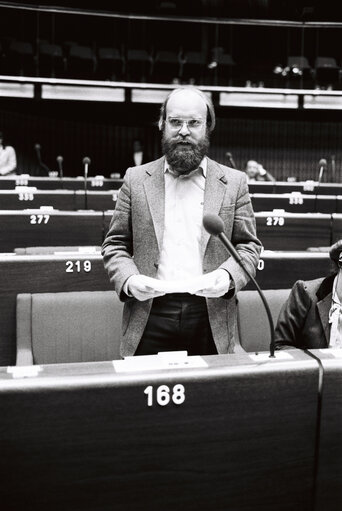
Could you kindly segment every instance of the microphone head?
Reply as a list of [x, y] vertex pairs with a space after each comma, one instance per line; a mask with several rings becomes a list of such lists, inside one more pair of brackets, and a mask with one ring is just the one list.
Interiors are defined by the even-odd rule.
[[35, 150], [40, 150], [41, 149], [41, 145], [37, 143], [37, 144], [34, 145]]
[[91, 163], [91, 161], [89, 157], [84, 157], [82, 161], [83, 165], [90, 165]]
[[218, 215], [214, 214], [206, 214], [203, 218], [203, 225], [206, 231], [210, 234], [216, 236], [224, 232], [224, 223], [223, 221]]
[[58, 163], [62, 163], [63, 161], [63, 157], [64, 156], [61, 155], [57, 156], [56, 160]]
[[326, 168], [327, 166], [327, 160], [323, 158], [321, 159], [320, 159], [319, 163], [319, 167], [323, 167]]

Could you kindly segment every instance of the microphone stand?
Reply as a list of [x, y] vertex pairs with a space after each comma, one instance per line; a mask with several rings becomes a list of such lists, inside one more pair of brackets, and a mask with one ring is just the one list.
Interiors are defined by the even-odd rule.
[[88, 169], [91, 162], [91, 161], [89, 157], [85, 157], [83, 158], [84, 172], [84, 200], [85, 198], [84, 204], [86, 211], [88, 208], [88, 198], [87, 194], [88, 190], [87, 183], [88, 185]]

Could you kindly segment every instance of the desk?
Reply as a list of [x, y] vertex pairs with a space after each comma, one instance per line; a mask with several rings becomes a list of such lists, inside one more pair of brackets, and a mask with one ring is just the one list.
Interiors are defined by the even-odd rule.
[[[74, 254], [69, 255], [19, 256], [8, 256], [0, 255], [0, 271], [1, 275], [0, 284], [0, 365], [15, 364], [16, 324], [16, 296], [20, 293], [42, 293], [47, 292], [112, 290], [107, 274], [104, 270], [102, 257], [98, 255]], [[85, 272], [84, 261], [91, 261], [91, 271]], [[76, 261], [80, 261], [79, 267], [75, 265]]]
[[[276, 252], [266, 251], [261, 254], [256, 277], [258, 283], [262, 289], [290, 289], [297, 280], [311, 280], [328, 275], [331, 268], [331, 263], [328, 253], [294, 252], [289, 251], [283, 252]], [[245, 289], [255, 289], [253, 284], [249, 283]]]
[[342, 239], [342, 214], [333, 214], [332, 217], [332, 242], [334, 243], [341, 239]]
[[316, 502], [316, 510], [337, 511], [342, 509], [342, 439], [341, 435], [342, 427], [342, 357], [336, 357], [333, 350], [309, 350], [312, 354], [320, 359], [323, 371], [323, 384], [320, 428], [319, 461], [317, 477]]
[[266, 194], [259, 193], [251, 195], [252, 204], [255, 211], [271, 211], [274, 209], [283, 209], [287, 212], [296, 213], [313, 213], [317, 212], [330, 214], [337, 212], [337, 196], [331, 195], [319, 195], [316, 197], [315, 195], [303, 194], [298, 195], [289, 193], [279, 194]]
[[42, 206], [50, 206], [60, 210], [75, 210], [75, 200], [74, 191], [68, 190], [57, 190], [51, 191], [33, 190], [27, 189], [27, 191], [0, 190], [0, 205], [2, 210], [18, 210], [26, 208], [35, 209], [39, 208]]
[[314, 214], [301, 214], [266, 212], [260, 212], [255, 214], [257, 227], [257, 233], [266, 250], [305, 250], [309, 247], [326, 246], [330, 246], [331, 242], [331, 215], [318, 213]]
[[[118, 191], [87, 191], [87, 209], [95, 210], [99, 211], [114, 210], [115, 206], [118, 195]], [[85, 209], [85, 195], [84, 191], [75, 191], [75, 197], [76, 209]]]
[[257, 182], [248, 184], [250, 193], [276, 193], [281, 194], [285, 193], [300, 192], [304, 194], [314, 194], [319, 193], [319, 195], [342, 195], [342, 183], [321, 183], [318, 188], [316, 180], [311, 183], [307, 182], [292, 182], [294, 183], [278, 181], [280, 182]]
[[54, 211], [37, 210], [10, 211], [0, 211], [0, 252], [10, 252], [19, 247], [36, 246], [82, 246], [101, 245], [103, 241], [103, 216], [102, 212], [87, 211], [79, 212]]
[[[318, 380], [318, 363], [300, 351], [288, 352], [288, 360], [275, 359], [256, 362], [246, 354], [206, 357], [207, 368], [160, 370], [142, 373], [116, 374], [111, 363], [81, 364], [45, 366], [36, 378], [12, 379], [3, 368], [0, 373], [0, 447], [1, 501], [17, 511], [38, 510], [140, 511], [211, 510], [278, 511], [309, 510], [313, 486], [313, 473]], [[159, 385], [166, 385], [170, 389], [179, 384], [184, 386], [186, 400], [181, 404], [147, 406], [146, 388], [152, 385], [155, 394]]]
[[[0, 190], [12, 190], [17, 186], [31, 186], [41, 190], [57, 190], [61, 189], [70, 190], [80, 190], [84, 188], [84, 179], [82, 175], [75, 178], [66, 177], [62, 179], [49, 177], [36, 177], [24, 175], [10, 176], [0, 176]], [[90, 190], [94, 190], [98, 189], [105, 190], [114, 190], [118, 189], [122, 186], [123, 180], [121, 179], [110, 179], [98, 177], [88, 177], [88, 186]]]

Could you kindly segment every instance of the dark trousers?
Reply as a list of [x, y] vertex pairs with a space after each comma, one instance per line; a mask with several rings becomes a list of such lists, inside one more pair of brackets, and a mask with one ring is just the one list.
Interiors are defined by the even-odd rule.
[[216, 346], [214, 342], [208, 317], [207, 307], [205, 298], [183, 293], [169, 294], [153, 300], [152, 308], [150, 314], [146, 327], [135, 355], [150, 355], [165, 351], [175, 351], [186, 350], [189, 355], [206, 355], [217, 354]]

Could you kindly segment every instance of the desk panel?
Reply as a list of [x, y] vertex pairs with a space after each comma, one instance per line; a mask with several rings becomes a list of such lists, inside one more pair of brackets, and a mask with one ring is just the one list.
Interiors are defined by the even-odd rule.
[[[182, 509], [198, 511], [211, 510], [277, 511], [310, 510], [312, 492], [318, 379], [318, 363], [303, 353], [291, 351], [289, 360], [255, 362], [251, 359], [234, 355], [205, 357], [208, 367], [203, 369], [171, 370], [116, 375], [110, 363], [79, 365], [46, 368], [37, 378], [11, 380], [3, 370], [0, 387], [0, 447], [1, 501], [17, 509], [47, 509], [113, 511], [173, 511]], [[146, 388], [152, 385], [153, 395], [161, 384], [171, 389], [180, 384], [184, 387], [185, 399], [182, 404], [157, 405], [147, 406]]]
[[[62, 179], [55, 177], [56, 178], [48, 177], [35, 177], [24, 175], [10, 176], [6, 177], [0, 176], [0, 190], [12, 190], [17, 186], [31, 186], [41, 190], [58, 190], [62, 189], [69, 190], [82, 190], [84, 187], [84, 179], [82, 175], [74, 178], [66, 177]], [[94, 190], [98, 189], [105, 190], [114, 190], [119, 189], [122, 185], [123, 179], [110, 179], [98, 177], [89, 177], [88, 184], [90, 190]]]
[[323, 367], [323, 383], [321, 417], [320, 434], [316, 496], [316, 510], [337, 511], [342, 509], [342, 439], [341, 435], [342, 427], [342, 358], [341, 353], [334, 353], [334, 350], [310, 350], [312, 354], [320, 359]]
[[14, 210], [39, 208], [43, 206], [50, 206], [60, 210], [75, 210], [75, 201], [74, 192], [69, 190], [42, 191], [40, 190], [22, 191], [0, 190], [0, 208], [3, 210]]
[[[118, 195], [118, 191], [91, 191], [89, 190], [87, 194], [87, 209], [92, 210], [98, 211], [113, 210], [115, 206]], [[76, 191], [75, 196], [76, 205], [76, 209], [85, 209], [85, 195], [84, 191]]]
[[[102, 257], [98, 255], [72, 254], [73, 255], [17, 256], [0, 256], [0, 271], [1, 275], [0, 284], [0, 365], [15, 364], [16, 326], [16, 296], [20, 293], [42, 293], [47, 292], [108, 290], [112, 289], [103, 265]], [[91, 262], [91, 271], [87, 272], [83, 263], [87, 260]], [[79, 268], [75, 264], [76, 260], [81, 262]]]
[[331, 242], [331, 215], [325, 214], [294, 214], [290, 213], [260, 212], [256, 214], [257, 233], [266, 250], [305, 250], [310, 247], [326, 246], [330, 246]]
[[103, 241], [103, 216], [102, 212], [69, 212], [37, 210], [25, 210], [23, 211], [0, 211], [0, 252], [10, 252], [19, 247], [36, 246], [82, 246], [101, 245]]
[[334, 243], [341, 239], [342, 239], [342, 214], [340, 213], [341, 214], [336, 214], [332, 215], [332, 243]]
[[251, 195], [253, 207], [255, 212], [264, 211], [273, 211], [273, 209], [283, 209], [288, 212], [295, 213], [313, 213], [317, 212], [331, 214], [337, 212], [337, 196], [331, 195], [319, 195], [316, 197], [315, 195], [303, 194], [298, 195], [289, 193], [279, 194], [262, 194], [260, 193]]
[[[266, 251], [261, 254], [256, 276], [256, 280], [262, 289], [291, 289], [294, 284], [297, 280], [311, 280], [325, 276], [329, 274], [331, 269], [331, 263], [328, 253], [294, 252], [270, 252]], [[249, 283], [245, 289], [255, 289], [254, 285]]]

